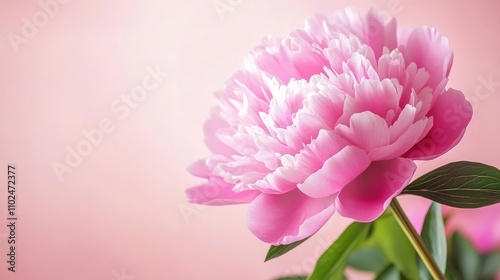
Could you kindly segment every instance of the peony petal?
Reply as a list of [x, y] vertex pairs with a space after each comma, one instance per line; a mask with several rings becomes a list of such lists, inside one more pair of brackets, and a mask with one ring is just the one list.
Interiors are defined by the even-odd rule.
[[292, 124], [293, 117], [303, 106], [303, 102], [306, 95], [311, 92], [312, 93], [312, 89], [306, 81], [302, 80], [291, 80], [287, 86], [283, 85], [273, 90], [273, 98], [270, 103], [269, 114], [274, 122], [276, 127], [285, 128]]
[[347, 96], [345, 101], [344, 114], [340, 121], [345, 122], [351, 116], [356, 113], [360, 113], [365, 111], [369, 111], [384, 118], [389, 110], [395, 111], [399, 110], [399, 103], [400, 93], [393, 83], [388, 78], [381, 81], [375, 80], [363, 80], [360, 84], [355, 86], [355, 97]]
[[359, 148], [352, 146], [347, 146], [330, 158], [325, 161], [322, 168], [307, 178], [303, 183], [298, 185], [298, 188], [307, 195], [314, 198], [320, 198], [329, 196], [335, 194], [357, 177], [360, 174], [370, 165], [371, 161], [365, 151]]
[[191, 164], [187, 169], [188, 172], [197, 177], [205, 178], [209, 178], [213, 173], [214, 169], [216, 168], [219, 163], [226, 162], [227, 158], [222, 157], [224, 156], [213, 155], [203, 160], [199, 160]]
[[188, 172], [197, 177], [206, 178], [210, 177], [212, 175], [213, 169], [208, 167], [205, 160], [198, 160], [191, 164], [188, 168]]
[[373, 162], [370, 167], [342, 190], [338, 195], [336, 201], [337, 210], [342, 216], [354, 219], [360, 222], [371, 222], [380, 216], [388, 206], [392, 199], [400, 193], [407, 185], [410, 181], [416, 169], [416, 166], [413, 161], [401, 158], [385, 161]]
[[219, 102], [220, 111], [219, 115], [222, 119], [230, 124], [241, 123], [248, 125], [252, 125], [263, 126], [259, 116], [258, 112], [268, 110], [270, 93], [267, 79], [254, 69], [253, 72], [245, 71], [239, 71], [232, 75], [232, 77], [225, 82], [225, 89], [219, 91], [215, 94]]
[[424, 159], [426, 160], [433, 159], [443, 154], [455, 146], [463, 137], [466, 128], [472, 117], [472, 106], [465, 98], [464, 94], [457, 90], [449, 89], [437, 98], [436, 103], [430, 111], [428, 115], [433, 117], [433, 126], [424, 138], [405, 154], [404, 157], [415, 159]]
[[307, 238], [316, 232], [325, 224], [335, 211], [334, 203], [335, 196], [318, 199], [311, 198], [302, 193], [298, 189], [284, 194], [279, 195], [267, 194], [261, 194], [251, 203], [247, 218], [247, 225], [251, 232], [262, 241], [276, 245], [283, 244], [289, 244]]
[[301, 52], [297, 51], [293, 51], [291, 54], [291, 59], [293, 64], [295, 68], [299, 74], [299, 78], [306, 80], [309, 80], [312, 76], [323, 72], [324, 66], [328, 65], [328, 61], [323, 55], [316, 52], [312, 50], [302, 50]]
[[270, 171], [263, 162], [258, 161], [252, 157], [244, 157], [234, 156], [232, 160], [227, 162], [218, 164], [216, 168], [214, 169], [214, 173], [223, 178], [225, 182], [232, 183], [237, 183], [241, 182], [245, 184], [254, 183], [259, 180], [265, 177]]
[[368, 45], [372, 48], [375, 54], [376, 58], [378, 58], [382, 55], [384, 47], [388, 47], [391, 50], [396, 47], [396, 22], [394, 18], [386, 27], [384, 23], [384, 20], [380, 14], [374, 10], [370, 9], [365, 18], [365, 36], [368, 41]]
[[261, 180], [257, 181], [255, 184], [248, 186], [253, 189], [258, 190], [264, 193], [275, 194], [282, 194], [290, 191], [297, 188], [297, 183], [291, 182], [285, 179], [280, 176], [278, 176], [276, 172], [267, 175]]
[[[331, 20], [327, 19], [329, 25], [328, 27], [336, 31], [347, 35], [349, 34], [353, 34], [362, 39], [365, 39], [365, 27], [364, 20], [362, 16], [357, 9], [351, 6], [349, 6], [344, 9], [336, 11], [334, 16]], [[363, 43], [367, 43], [366, 39]]]
[[325, 57], [312, 48], [307, 41], [297, 40], [293, 40], [289, 37], [281, 41], [273, 40], [271, 46], [261, 46], [255, 49], [252, 55], [253, 61], [250, 59], [249, 63], [255, 63], [259, 68], [270, 76], [275, 77], [285, 85], [292, 79], [301, 79], [308, 80], [313, 75], [323, 72], [323, 67], [329, 63]]
[[340, 124], [336, 127], [335, 131], [342, 137], [354, 145], [364, 149], [368, 154], [372, 149], [388, 145], [390, 142], [390, 135], [388, 126], [385, 119], [369, 111], [359, 113], [355, 113], [350, 120], [350, 125], [348, 128], [346, 125]]
[[313, 95], [309, 95], [307, 101], [307, 109], [310, 113], [314, 113], [316, 115], [322, 120], [325, 125], [324, 126], [333, 128], [343, 113], [343, 109], [345, 96], [339, 92], [339, 90], [335, 88], [326, 90], [324, 94], [321, 92]]
[[403, 135], [403, 133], [407, 131], [410, 126], [415, 122], [416, 108], [408, 104], [404, 107], [404, 108], [399, 115], [397, 120], [389, 127], [390, 135], [390, 142], [392, 143], [394, 142]]
[[190, 202], [193, 203], [209, 205], [220, 205], [239, 204], [248, 203], [254, 200], [258, 196], [260, 192], [251, 190], [249, 191], [235, 192], [232, 190], [234, 186], [233, 184], [229, 184], [225, 182], [220, 178], [216, 177], [211, 177], [207, 183], [194, 187], [187, 189], [186, 193]]
[[385, 27], [384, 34], [384, 39], [385, 43], [384, 47], [388, 48], [389, 52], [397, 48], [397, 23], [396, 18], [392, 18], [386, 25]]
[[218, 110], [214, 110], [212, 114], [210, 119], [206, 121], [203, 127], [204, 132], [205, 136], [205, 144], [214, 154], [231, 155], [237, 153], [234, 149], [225, 144], [218, 138], [217, 134], [219, 129], [229, 128], [229, 124], [225, 121], [219, 116]]
[[406, 63], [409, 64], [414, 61], [419, 68], [424, 68], [430, 75], [428, 84], [431, 88], [435, 88], [443, 79], [448, 77], [451, 67], [453, 58], [453, 54], [449, 47], [448, 39], [442, 36], [433, 28], [423, 26], [412, 31], [409, 36], [405, 46], [402, 49]]
[[351, 54], [351, 56], [343, 65], [343, 72], [347, 73], [351, 73], [351, 74], [359, 84], [365, 79], [372, 80], [379, 82], [380, 79], [377, 72], [373, 67], [372, 63], [363, 55], [357, 52]]
[[396, 79], [399, 83], [404, 84], [407, 75], [406, 70], [406, 66], [403, 55], [399, 50], [396, 49], [388, 53], [388, 51], [381, 56], [378, 61], [378, 67], [377, 71], [379, 76], [381, 80], [386, 79]]
[[296, 70], [290, 59], [289, 51], [283, 45], [281, 40], [276, 39], [265, 42], [268, 43], [255, 48], [252, 54], [253, 61], [249, 61], [249, 63], [255, 64], [260, 70], [268, 74], [269, 76], [277, 78], [280, 82], [285, 84], [289, 82], [289, 80], [293, 78], [300, 79], [300, 74]]
[[281, 160], [283, 167], [276, 168], [276, 173], [283, 178], [294, 183], [302, 183], [312, 174], [321, 169], [325, 161], [343, 149], [349, 143], [331, 131], [325, 130], [321, 130], [317, 138], [313, 140], [310, 144], [303, 148], [300, 153], [294, 156], [290, 155], [286, 155], [281, 158]]
[[306, 144], [310, 144], [311, 140], [317, 138], [319, 133], [321, 129], [326, 129], [330, 130], [331, 129], [328, 125], [327, 122], [317, 115], [313, 113], [308, 113], [303, 111], [297, 112], [296, 123], [296, 127], [299, 134], [301, 138], [301, 143]]
[[399, 157], [405, 153], [417, 143], [425, 131], [427, 127], [428, 119], [424, 119], [416, 122], [409, 127], [400, 137], [396, 139], [394, 143], [383, 147], [373, 149], [369, 154], [372, 161], [385, 160], [393, 159]]

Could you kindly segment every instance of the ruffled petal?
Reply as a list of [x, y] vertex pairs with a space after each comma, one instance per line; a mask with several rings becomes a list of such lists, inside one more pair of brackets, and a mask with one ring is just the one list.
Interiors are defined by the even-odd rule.
[[457, 90], [449, 89], [437, 98], [435, 106], [430, 110], [428, 115], [433, 117], [433, 126], [424, 138], [403, 156], [412, 159], [427, 160], [433, 159], [445, 153], [456, 145], [463, 137], [466, 128], [472, 117], [472, 106], [465, 98], [464, 94]]
[[372, 47], [376, 57], [378, 58], [382, 55], [384, 47], [388, 48], [390, 50], [394, 49], [397, 45], [396, 24], [396, 20], [392, 19], [386, 26], [384, 20], [381, 15], [374, 10], [370, 9], [365, 18], [365, 37], [368, 42], [368, 46]]
[[413, 161], [406, 159], [399, 158], [391, 160], [374, 162], [359, 176], [342, 190], [338, 195], [336, 201], [337, 210], [342, 216], [350, 218], [360, 222], [370, 222], [376, 219], [385, 211], [392, 199], [398, 195], [409, 183], [416, 169], [416, 166]]
[[315, 199], [307, 196], [298, 190], [295, 190], [288, 193], [279, 195], [267, 194], [262, 194], [253, 201], [250, 206], [247, 218], [247, 225], [251, 232], [261, 240], [267, 243], [276, 245], [281, 244], [289, 244], [307, 238], [316, 232], [325, 224], [335, 211], [334, 201], [336, 196], [332, 196], [320, 199]]
[[345, 101], [344, 110], [344, 115], [341, 120], [341, 122], [356, 113], [367, 111], [369, 111], [385, 119], [387, 112], [391, 110], [395, 112], [399, 109], [399, 104], [400, 93], [393, 83], [388, 79], [380, 81], [374, 80], [363, 80], [360, 84], [355, 87], [355, 97], [347, 96]]
[[404, 47], [402, 47], [405, 60], [408, 63], [415, 62], [418, 68], [424, 68], [430, 75], [428, 83], [430, 87], [435, 88], [444, 79], [448, 77], [452, 65], [453, 57], [453, 53], [450, 49], [448, 39], [442, 36], [433, 28], [423, 26], [416, 29], [411, 32]]
[[261, 180], [257, 181], [256, 183], [249, 186], [252, 189], [258, 190], [264, 193], [275, 194], [280, 194], [285, 193], [297, 188], [297, 183], [292, 182], [278, 175], [274, 172], [267, 175]]
[[429, 121], [428, 119], [424, 119], [416, 122], [409, 127], [399, 138], [395, 139], [395, 142], [383, 147], [373, 149], [369, 154], [370, 158], [374, 161], [383, 160], [387, 160], [399, 157], [405, 153], [417, 143], [422, 136], [426, 129]]
[[234, 184], [229, 184], [216, 177], [212, 177], [207, 183], [194, 187], [187, 189], [186, 193], [190, 202], [193, 203], [209, 205], [218, 205], [241, 204], [248, 203], [254, 200], [258, 196], [260, 192], [251, 190], [238, 192], [233, 191]]
[[215, 154], [230, 155], [237, 153], [233, 148], [224, 143], [219, 139], [217, 134], [220, 129], [229, 128], [229, 124], [225, 121], [218, 115], [218, 111], [213, 111], [211, 118], [206, 121], [203, 127], [205, 138], [205, 143], [208, 148]]
[[329, 196], [335, 194], [357, 177], [360, 174], [370, 165], [371, 161], [365, 151], [359, 148], [352, 146], [347, 146], [339, 152], [325, 161], [321, 169], [308, 177], [303, 183], [298, 185], [298, 188], [307, 195], [314, 198], [320, 198]]
[[307, 177], [321, 169], [325, 161], [340, 151], [349, 143], [331, 131], [321, 130], [317, 138], [315, 139], [308, 145], [303, 148], [300, 153], [294, 156], [290, 155], [286, 155], [281, 158], [281, 161], [283, 166], [276, 169], [276, 173], [283, 178], [295, 183], [303, 183]]
[[188, 172], [197, 177], [204, 178], [208, 178], [212, 176], [213, 174], [214, 169], [216, 168], [219, 163], [225, 162], [227, 161], [224, 157], [215, 155], [213, 155], [203, 160], [199, 160], [191, 164], [187, 169]]
[[390, 135], [388, 126], [385, 120], [381, 117], [369, 111], [353, 114], [350, 120], [350, 126], [339, 124], [334, 131], [352, 144], [364, 149], [368, 153], [373, 149], [390, 144]]

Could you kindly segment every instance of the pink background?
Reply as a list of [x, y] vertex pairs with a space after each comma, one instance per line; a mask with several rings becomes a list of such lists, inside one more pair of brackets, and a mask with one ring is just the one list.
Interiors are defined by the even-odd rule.
[[[288, 273], [310, 271], [319, 253], [338, 235], [348, 222], [336, 217], [314, 237], [295, 251], [275, 261], [262, 263], [268, 247], [253, 236], [245, 227], [245, 205], [213, 208], [194, 207], [185, 202], [184, 189], [200, 182], [184, 171], [190, 162], [209, 154], [203, 143], [201, 127], [215, 101], [212, 94], [235, 69], [242, 66], [242, 57], [268, 33], [283, 35], [302, 26], [304, 19], [316, 11], [330, 12], [350, 4], [365, 12], [371, 6], [397, 18], [400, 26], [413, 27], [420, 25], [434, 26], [450, 40], [455, 56], [450, 85], [465, 92], [474, 105], [475, 115], [462, 143], [441, 159], [419, 165], [419, 174], [450, 161], [464, 159], [485, 162], [500, 167], [498, 143], [500, 132], [499, 120], [500, 84], [495, 82], [487, 88], [482, 80], [500, 81], [499, 1], [441, 0], [437, 1], [393, 0], [371, 1], [323, 0], [294, 1], [280, 0], [221, 0], [222, 3], [233, 3], [234, 7], [219, 17], [211, 0], [172, 1], [168, 0], [120, 1], [68, 0], [45, 23], [38, 1], [1, 0], [0, 8], [0, 279], [53, 280], [80, 280], [240, 279], [267, 279]], [[64, 163], [68, 145], [73, 148], [86, 139], [81, 130], [95, 130], [103, 118], [109, 118], [114, 124], [114, 131], [104, 135], [102, 141], [75, 167], [59, 181], [51, 165], [55, 162]], [[7, 163], [17, 165], [17, 199], [17, 273], [8, 272], [6, 260]], [[149, 66], [158, 67], [170, 75], [122, 120], [110, 107], [143, 81]], [[32, 22], [34, 16], [43, 25], [18, 46], [11, 44], [12, 33], [21, 34], [25, 18]]]

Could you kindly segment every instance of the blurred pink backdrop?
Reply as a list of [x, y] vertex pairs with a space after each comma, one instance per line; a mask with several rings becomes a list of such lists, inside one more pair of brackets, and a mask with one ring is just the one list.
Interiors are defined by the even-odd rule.
[[[350, 4], [365, 12], [372, 7], [398, 19], [399, 26], [410, 27], [429, 24], [448, 37], [456, 54], [449, 86], [463, 90], [474, 105], [475, 115], [462, 143], [451, 152], [437, 160], [419, 165], [418, 175], [447, 162], [464, 159], [500, 166], [499, 147], [500, 64], [499, 1], [442, 0], [436, 1], [389, 0], [373, 1], [321, 0], [295, 1], [233, 0], [143, 1], [53, 0], [2, 0], [0, 6], [0, 214], [0, 279], [55, 280], [269, 279], [286, 274], [310, 271], [319, 255], [350, 221], [336, 217], [315, 236], [290, 254], [268, 263], [262, 262], [269, 246], [252, 236], [245, 226], [246, 206], [208, 207], [191, 206], [186, 201], [184, 189], [200, 182], [185, 171], [190, 162], [209, 154], [203, 143], [202, 125], [215, 101], [212, 93], [223, 86], [225, 79], [242, 64], [244, 54], [259, 43], [263, 36], [270, 33], [283, 36], [302, 25], [305, 18], [317, 11], [328, 13]], [[17, 166], [17, 260], [15, 273], [7, 271], [7, 163]], [[89, 153], [58, 177], [54, 169], [54, 162], [65, 164], [68, 149], [78, 149]], [[83, 130], [94, 133], [104, 119], [114, 130], [99, 137], [94, 134], [96, 144], [85, 147]], [[155, 83], [156, 88], [140, 92], [145, 79]], [[152, 71], [167, 72], [169, 77], [150, 75]], [[140, 101], [123, 101], [133, 92]], [[416, 200], [407, 200], [408, 206], [414, 205]], [[214, 5], [227, 8], [218, 11]]]

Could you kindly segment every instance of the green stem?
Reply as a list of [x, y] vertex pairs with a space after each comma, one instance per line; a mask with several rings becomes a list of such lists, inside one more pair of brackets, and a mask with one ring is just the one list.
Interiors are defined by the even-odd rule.
[[433, 279], [440, 280], [446, 280], [436, 263], [432, 255], [428, 249], [424, 242], [420, 236], [416, 231], [409, 220], [396, 199], [393, 199], [390, 205], [392, 212], [399, 224], [411, 243], [418, 254], [429, 271]]

